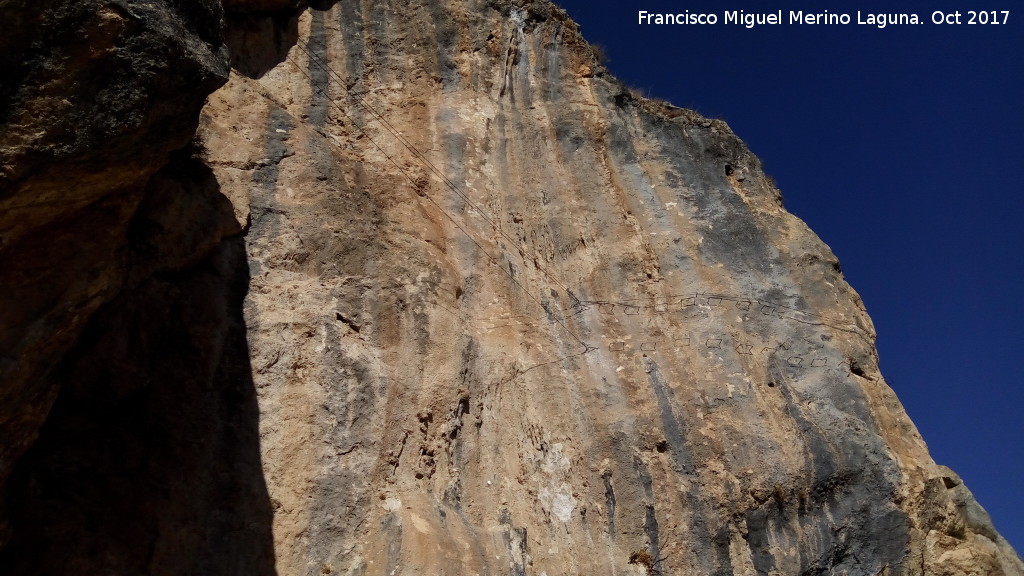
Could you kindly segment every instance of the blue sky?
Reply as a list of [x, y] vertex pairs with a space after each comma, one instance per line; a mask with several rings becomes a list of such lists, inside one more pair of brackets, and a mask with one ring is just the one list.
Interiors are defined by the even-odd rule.
[[[1024, 353], [1024, 13], [1005, 1], [973, 5], [943, 0], [927, 2], [670, 1], [555, 0], [580, 24], [585, 38], [604, 47], [610, 71], [633, 88], [727, 122], [761, 160], [782, 191], [787, 209], [806, 221], [840, 258], [847, 279], [863, 298], [877, 329], [882, 371], [925, 438], [935, 460], [956, 470], [993, 518], [996, 526], [1018, 551], [1024, 551], [1024, 442], [1024, 384], [1020, 375]], [[762, 26], [640, 26], [636, 12], [715, 12], [721, 21], [723, 11], [771, 12], [809, 9], [837, 13], [900, 12], [917, 13], [927, 23], [915, 26]], [[1005, 25], [968, 25], [966, 8], [1011, 9]], [[961, 11], [962, 25], [932, 25], [931, 13]]]

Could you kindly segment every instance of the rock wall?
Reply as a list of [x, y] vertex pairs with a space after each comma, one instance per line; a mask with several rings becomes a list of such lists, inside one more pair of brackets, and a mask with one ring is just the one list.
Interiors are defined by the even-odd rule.
[[47, 378], [52, 367], [77, 340], [91, 314], [121, 291], [132, 265], [126, 232], [151, 176], [167, 162], [169, 153], [186, 145], [193, 136], [205, 97], [228, 79], [227, 52], [222, 40], [220, 4], [213, 0], [190, 2], [187, 6], [151, 1], [8, 0], [0, 4], [0, 15], [7, 29], [0, 42], [0, 195], [0, 382], [0, 488], [17, 458], [33, 442], [58, 390]]
[[[548, 574], [989, 574], [1022, 575], [1024, 567], [954, 473], [936, 464], [878, 369], [872, 324], [829, 249], [783, 206], [758, 162], [724, 123], [637, 97], [604, 71], [567, 15], [546, 1], [428, 0], [342, 2], [225, 2], [232, 79], [207, 100], [195, 141], [186, 148], [195, 104], [224, 79], [216, 6], [199, 3], [209, 20], [169, 3], [154, 21], [181, 26], [167, 55], [125, 70], [165, 70], [182, 53], [212, 72], [163, 78], [156, 86], [197, 88], [172, 114], [117, 114], [117, 118], [175, 118], [124, 124], [114, 137], [84, 140], [60, 163], [67, 127], [27, 153], [28, 127], [0, 143], [11, 186], [0, 198], [11, 209], [0, 227], [7, 293], [4, 297], [5, 377], [5, 469], [28, 446], [59, 389], [59, 397], [34, 447], [20, 461], [8, 485], [10, 536], [0, 558], [5, 573]], [[125, 28], [107, 12], [136, 14], [157, 2], [83, 3], [79, 11], [53, 0], [54, 14], [79, 14], [105, 58], [137, 53], [121, 35], [151, 29], [148, 21]], [[40, 82], [0, 94], [16, 111], [59, 101]], [[3, 63], [5, 74], [22, 74], [34, 62], [70, 62], [19, 49]], [[152, 86], [135, 77], [122, 83], [128, 94]], [[64, 46], [41, 33], [25, 46]], [[146, 91], [155, 110], [171, 96]], [[14, 2], [22, 22], [34, 11]], [[180, 127], [154, 135], [146, 126]]]
[[242, 305], [249, 282], [242, 230], [212, 173], [191, 144], [206, 96], [227, 81], [229, 67], [219, 2], [14, 0], [0, 3], [5, 32], [0, 39], [0, 300], [0, 560], [1, 574], [144, 574], [273, 573], [271, 511], [260, 463], [255, 391], [250, 374]]
[[566, 14], [546, 2], [345, 2], [307, 11], [282, 29], [294, 30], [295, 44], [258, 78], [238, 76], [209, 100], [200, 130], [207, 158], [241, 222], [251, 222], [246, 240], [251, 272], [246, 318], [260, 410], [261, 450], [273, 508], [278, 573], [425, 574], [842, 574], [1021, 573], [1020, 560], [994, 532], [955, 475], [932, 464], [924, 443], [878, 371], [872, 324], [832, 253], [803, 223], [782, 209], [780, 196], [744, 145], [723, 123], [637, 97], [604, 72]]

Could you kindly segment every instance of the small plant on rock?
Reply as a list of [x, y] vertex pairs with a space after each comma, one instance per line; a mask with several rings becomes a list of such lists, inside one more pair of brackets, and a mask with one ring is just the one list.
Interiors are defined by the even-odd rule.
[[955, 522], [947, 528], [946, 533], [950, 536], [959, 540], [966, 540], [966, 532], [967, 532], [965, 524], [962, 522]]
[[631, 553], [629, 559], [629, 564], [633, 564], [641, 566], [645, 568], [648, 574], [656, 574], [655, 560], [648, 550], [644, 549], [638, 550]]

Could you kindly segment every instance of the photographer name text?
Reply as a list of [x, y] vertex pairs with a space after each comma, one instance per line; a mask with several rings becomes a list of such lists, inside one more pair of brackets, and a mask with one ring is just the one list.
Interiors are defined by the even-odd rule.
[[758, 12], [754, 13], [736, 10], [719, 13], [701, 13], [686, 11], [679, 13], [657, 13], [640, 10], [638, 14], [638, 25], [738, 25], [749, 29], [759, 26], [784, 25], [864, 25], [883, 29], [890, 26], [917, 25], [925, 24], [954, 26], [959, 25], [1007, 25], [1010, 10], [964, 11], [934, 11], [929, 14], [907, 13], [871, 13], [858, 11], [854, 14], [828, 11], [817, 12], [793, 11]]

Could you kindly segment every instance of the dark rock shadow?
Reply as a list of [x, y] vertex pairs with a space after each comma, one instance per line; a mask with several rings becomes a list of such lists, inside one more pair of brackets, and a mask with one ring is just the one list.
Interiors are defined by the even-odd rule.
[[[340, 0], [310, 0], [294, 1], [284, 2], [275, 10], [242, 12], [236, 9], [227, 9], [225, 16], [225, 40], [229, 49], [231, 66], [234, 71], [249, 78], [258, 79], [270, 70], [285, 61], [291, 48], [297, 44], [299, 36], [298, 25], [299, 17], [304, 9], [309, 8], [319, 11], [327, 11]], [[305, 63], [305, 57], [300, 60]]]
[[273, 513], [261, 466], [257, 399], [251, 371], [243, 308], [249, 277], [244, 241], [210, 170], [186, 151], [155, 176], [132, 226], [128, 287], [93, 316], [77, 346], [52, 371], [60, 393], [36, 444], [18, 463], [8, 485], [7, 507], [13, 536], [0, 555], [0, 574], [12, 576], [33, 574], [276, 575], [271, 527]]
[[258, 79], [286, 59], [289, 51], [298, 40], [298, 22], [299, 12], [291, 11], [269, 14], [241, 14], [229, 12], [226, 16], [225, 39], [229, 48], [231, 68], [240, 74], [249, 78]]

